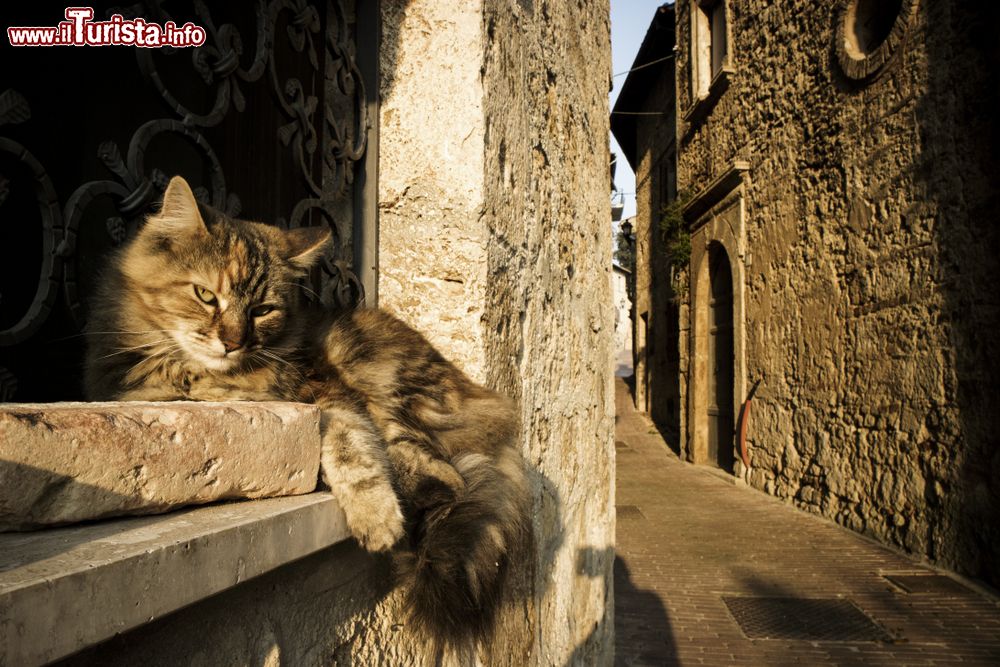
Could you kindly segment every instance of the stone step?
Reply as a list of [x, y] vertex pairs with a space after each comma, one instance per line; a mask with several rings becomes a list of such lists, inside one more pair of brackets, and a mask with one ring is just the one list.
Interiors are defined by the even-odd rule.
[[[0, 534], [0, 665], [27, 667], [46, 664], [236, 586], [241, 583], [349, 538], [343, 511], [329, 493], [314, 493], [302, 496], [223, 504], [180, 511], [157, 517], [128, 518], [32, 532]], [[303, 591], [303, 598], [316, 594], [316, 590]]]

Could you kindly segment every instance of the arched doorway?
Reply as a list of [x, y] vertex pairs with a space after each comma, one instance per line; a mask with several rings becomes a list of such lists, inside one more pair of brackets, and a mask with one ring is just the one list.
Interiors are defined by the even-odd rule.
[[731, 266], [725, 250], [720, 243], [713, 243], [709, 248], [709, 285], [707, 359], [707, 399], [706, 403], [707, 421], [707, 463], [716, 465], [724, 470], [732, 472], [734, 463], [734, 377], [733, 284]]

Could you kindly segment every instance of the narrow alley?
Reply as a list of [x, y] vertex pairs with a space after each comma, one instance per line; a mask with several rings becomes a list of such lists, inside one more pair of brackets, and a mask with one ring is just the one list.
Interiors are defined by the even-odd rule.
[[990, 593], [762, 493], [737, 485], [722, 472], [681, 462], [659, 436], [649, 420], [635, 410], [623, 379], [616, 379], [617, 520], [617, 558], [615, 564], [616, 665], [1000, 665], [1000, 601]]

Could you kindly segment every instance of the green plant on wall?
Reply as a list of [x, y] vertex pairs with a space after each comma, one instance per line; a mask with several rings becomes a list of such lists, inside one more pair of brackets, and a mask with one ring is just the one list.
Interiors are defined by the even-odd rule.
[[691, 253], [691, 239], [688, 225], [683, 216], [683, 210], [691, 197], [686, 193], [679, 193], [677, 197], [667, 203], [660, 211], [658, 226], [662, 243], [672, 268], [671, 274], [674, 278], [672, 286], [676, 295], [681, 297], [683, 290], [683, 281], [678, 279], [686, 272]]

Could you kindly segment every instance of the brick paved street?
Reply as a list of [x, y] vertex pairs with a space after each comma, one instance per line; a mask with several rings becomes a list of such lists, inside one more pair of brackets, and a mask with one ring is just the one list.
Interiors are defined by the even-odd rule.
[[[666, 446], [644, 415], [634, 412], [624, 382], [617, 379], [617, 452], [618, 558], [615, 565], [615, 628], [618, 665], [1000, 665], [1000, 601], [909, 558], [759, 492], [732, 483], [717, 473], [681, 462]], [[732, 616], [723, 597], [735, 605], [747, 597], [791, 599], [789, 605], [822, 598], [821, 612], [792, 614], [788, 621], [817, 621], [833, 640], [748, 639]], [[866, 629], [884, 637], [880, 640], [838, 641], [849, 628], [835, 626], [845, 608], [857, 618], [861, 611], [876, 623]], [[899, 587], [889, 582], [886, 576], [898, 576]]]

